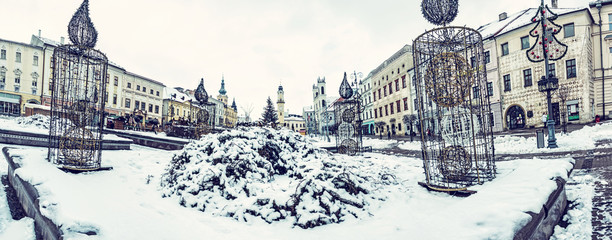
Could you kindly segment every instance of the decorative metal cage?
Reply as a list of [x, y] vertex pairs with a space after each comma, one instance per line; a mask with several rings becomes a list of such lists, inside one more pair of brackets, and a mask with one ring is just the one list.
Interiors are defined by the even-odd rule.
[[86, 171], [99, 169], [101, 160], [102, 138], [103, 123], [106, 94], [106, 79], [108, 64], [108, 59], [102, 52], [93, 49], [97, 38], [97, 33], [89, 17], [87, 0], [85, 0], [72, 18], [68, 27], [70, 39], [74, 45], [65, 45], [59, 46], [54, 50], [52, 62], [53, 73], [50, 84], [51, 88], [51, 112], [49, 138], [48, 159], [66, 169], [78, 171]]
[[344, 73], [344, 78], [340, 86], [339, 93], [343, 100], [334, 103], [334, 115], [337, 128], [336, 131], [336, 146], [338, 150], [338, 153], [350, 155], [355, 155], [361, 151], [362, 147], [360, 114], [361, 110], [359, 99], [359, 94], [355, 93], [348, 82], [346, 73]]
[[413, 43], [415, 74], [415, 85], [418, 115], [422, 140], [422, 153], [427, 187], [444, 191], [457, 191], [464, 190], [469, 186], [493, 179], [495, 174], [494, 151], [492, 128], [492, 116], [488, 93], [482, 36], [475, 30], [464, 27], [441, 27], [426, 32], [415, 39]]

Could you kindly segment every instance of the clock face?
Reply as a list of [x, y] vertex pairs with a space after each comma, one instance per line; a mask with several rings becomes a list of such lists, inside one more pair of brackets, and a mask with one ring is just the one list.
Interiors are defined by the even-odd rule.
[[473, 73], [471, 68], [463, 57], [457, 53], [448, 52], [437, 55], [428, 65], [425, 75], [426, 93], [437, 105], [444, 107], [454, 107], [461, 104], [466, 101], [469, 96], [473, 80]]

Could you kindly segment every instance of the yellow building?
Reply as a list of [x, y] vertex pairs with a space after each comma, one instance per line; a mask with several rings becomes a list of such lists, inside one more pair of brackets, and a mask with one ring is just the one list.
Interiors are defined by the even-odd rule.
[[42, 58], [43, 48], [28, 44], [16, 42], [0, 39], [0, 115], [11, 115], [16, 116], [25, 114], [25, 109], [24, 104], [29, 103], [40, 104], [40, 92], [39, 88], [42, 71]]

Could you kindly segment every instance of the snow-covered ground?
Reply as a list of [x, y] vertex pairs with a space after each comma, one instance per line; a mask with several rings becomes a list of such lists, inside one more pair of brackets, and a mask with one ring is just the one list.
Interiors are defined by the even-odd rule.
[[[181, 205], [181, 197], [173, 194], [166, 195], [168, 188], [161, 183], [171, 166], [173, 157], [182, 151], [164, 151], [133, 145], [131, 150], [103, 151], [103, 165], [112, 166], [114, 170], [82, 174], [66, 174], [45, 160], [46, 148], [17, 146], [10, 153], [23, 156], [22, 165], [17, 174], [37, 185], [41, 195], [40, 201], [43, 213], [61, 225], [67, 239], [201, 239], [203, 235], [208, 239], [302, 239], [510, 239], [519, 226], [524, 225], [529, 218], [525, 211], [538, 212], [549, 194], [556, 186], [553, 176], [566, 178], [572, 159], [523, 159], [497, 163], [498, 173], [494, 181], [469, 188], [479, 193], [466, 198], [453, 197], [443, 193], [429, 192], [416, 183], [424, 179], [421, 159], [372, 153], [354, 157], [330, 154], [317, 154], [303, 167], [317, 171], [328, 165], [316, 165], [329, 161], [337, 162], [346, 171], [359, 170], [358, 176], [379, 181], [383, 179], [380, 173], [385, 173], [387, 184], [362, 183], [369, 193], [358, 198], [363, 205], [363, 213], [342, 215], [337, 222], [306, 229], [297, 226], [289, 217], [268, 223], [263, 219], [248, 217], [242, 219], [227, 215], [227, 211], [201, 211], [186, 204]], [[572, 239], [591, 232], [590, 219], [586, 218], [592, 198], [580, 193], [593, 190], [588, 175], [583, 178], [572, 178], [578, 184], [567, 190], [569, 199], [581, 205], [566, 220], [572, 224], [566, 229], [556, 229], [556, 239]], [[612, 124], [606, 123], [576, 131], [567, 135], [558, 135], [559, 150], [593, 148], [596, 140], [612, 138]], [[0, 239], [33, 239], [32, 222], [28, 217], [18, 221], [11, 220], [5, 201], [0, 202]], [[552, 151], [535, 147], [535, 137], [520, 140], [514, 137], [496, 137], [496, 151], [501, 153]], [[280, 176], [273, 176], [268, 184], [259, 183], [258, 188], [280, 200], [293, 194], [300, 181]], [[364, 145], [377, 149], [397, 145], [403, 149], [420, 150], [420, 142], [406, 142], [365, 138]], [[234, 201], [218, 199], [208, 206], [218, 209], [231, 208], [247, 209], [254, 203], [251, 197], [237, 197]], [[0, 119], [0, 127], [10, 129], [28, 129], [14, 119]], [[317, 147], [335, 144], [335, 140], [310, 139], [304, 143]], [[197, 146], [205, 146], [206, 142], [194, 141], [192, 151], [198, 151]], [[0, 174], [6, 174], [6, 163], [0, 160]], [[98, 236], [86, 236], [80, 233], [89, 231], [97, 232]], [[236, 146], [224, 146], [229, 150]], [[2, 190], [0, 200], [5, 198]], [[211, 166], [203, 166], [202, 171]], [[573, 143], [581, 145], [574, 148]], [[329, 185], [312, 185], [317, 187]]]
[[586, 170], [575, 170], [572, 174], [572, 176], [566, 185], [566, 189], [567, 199], [571, 205], [568, 207], [568, 211], [562, 220], [567, 222], [570, 224], [565, 228], [560, 226], [556, 226], [551, 240], [563, 240], [586, 239], [591, 239], [592, 231], [592, 226], [591, 222], [592, 214], [592, 201], [594, 194], [594, 177], [586, 172]]
[[[23, 117], [14, 117], [0, 116], [0, 129], [5, 129], [14, 131], [35, 133], [49, 135], [49, 117], [42, 115], [33, 115], [35, 116]], [[122, 138], [112, 134], [104, 134], [102, 139], [111, 140], [122, 140], [131, 141], [128, 139]]]

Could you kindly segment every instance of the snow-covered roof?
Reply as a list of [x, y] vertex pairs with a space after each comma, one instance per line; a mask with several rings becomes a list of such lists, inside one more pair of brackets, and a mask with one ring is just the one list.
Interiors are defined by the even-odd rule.
[[[536, 8], [530, 8], [528, 9], [522, 10], [509, 16], [505, 19], [501, 21], [497, 20], [486, 24], [482, 26], [477, 29], [481, 34], [484, 40], [485, 39], [499, 36], [519, 28], [532, 24], [532, 20], [536, 13], [538, 9]], [[559, 16], [583, 10], [587, 10], [587, 8], [582, 7], [580, 8], [560, 8], [552, 9], [552, 13], [553, 12]]]
[[165, 87], [165, 84], [162, 83], [158, 81], [142, 76], [132, 72], [126, 71], [126, 74], [132, 75], [133, 76], [138, 77], [151, 82], [161, 85]]
[[[186, 94], [181, 92], [174, 88], [165, 87], [163, 93], [164, 91], [163, 99], [168, 99], [173, 100], [179, 102], [188, 102], [191, 98], [191, 100], [196, 101], [195, 99]], [[173, 94], [176, 94], [174, 98], [172, 98]]]
[[283, 119], [286, 121], [303, 121], [305, 120], [301, 117], [300, 117], [290, 116], [292, 117], [287, 117]]

